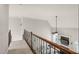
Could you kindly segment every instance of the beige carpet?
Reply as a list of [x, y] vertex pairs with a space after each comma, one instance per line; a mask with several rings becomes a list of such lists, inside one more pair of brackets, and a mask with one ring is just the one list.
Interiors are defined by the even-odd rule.
[[18, 41], [14, 41], [11, 43], [9, 48], [8, 49], [8, 54], [33, 54], [26, 42], [24, 40], [20, 40]]

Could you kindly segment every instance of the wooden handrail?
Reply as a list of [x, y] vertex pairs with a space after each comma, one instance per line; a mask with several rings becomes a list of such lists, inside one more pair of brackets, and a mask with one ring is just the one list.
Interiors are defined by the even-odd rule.
[[73, 51], [68, 48], [58, 44], [48, 40], [35, 34], [31, 32], [31, 35], [33, 35], [42, 40], [50, 44], [50, 45], [55, 47], [59, 49], [65, 53], [68, 54], [77, 54], [77, 53]]

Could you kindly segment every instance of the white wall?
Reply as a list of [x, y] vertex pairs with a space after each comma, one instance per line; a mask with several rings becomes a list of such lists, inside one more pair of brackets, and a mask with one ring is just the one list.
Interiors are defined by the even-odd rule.
[[0, 5], [0, 52], [1, 54], [6, 53], [7, 53], [8, 47], [8, 15], [9, 17], [8, 12], [8, 5]]
[[25, 17], [34, 18], [38, 20], [39, 19], [43, 20], [47, 20], [53, 28], [54, 26], [55, 28], [55, 16], [58, 16], [58, 27], [61, 28], [78, 28], [78, 18], [77, 20], [78, 16], [78, 5], [73, 5], [75, 4], [67, 5], [69, 4], [65, 5], [53, 5], [55, 4], [44, 5], [40, 4], [42, 5], [37, 4], [39, 5], [33, 5], [29, 4], [31, 5], [25, 4], [27, 5], [10, 5], [9, 12], [10, 15], [8, 16], [13, 17]]
[[23, 18], [23, 25], [24, 29], [25, 29], [30, 32], [32, 32], [42, 37], [49, 39], [51, 39], [51, 28], [48, 22], [43, 20], [39, 20], [30, 18]]
[[78, 6], [78, 50], [79, 48], [79, 4]]

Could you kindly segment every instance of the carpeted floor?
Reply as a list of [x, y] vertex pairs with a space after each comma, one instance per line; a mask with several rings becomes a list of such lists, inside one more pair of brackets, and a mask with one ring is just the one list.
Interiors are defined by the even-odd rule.
[[8, 49], [8, 54], [33, 54], [26, 42], [23, 40], [18, 40], [20, 41], [15, 41], [11, 42], [11, 43]]

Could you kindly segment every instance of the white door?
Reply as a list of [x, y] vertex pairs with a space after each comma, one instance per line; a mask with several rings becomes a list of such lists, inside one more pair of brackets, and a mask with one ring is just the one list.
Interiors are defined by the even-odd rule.
[[22, 28], [22, 19], [20, 18], [10, 18], [9, 21], [9, 26], [11, 30], [12, 37], [12, 41], [22, 40], [23, 31]]

